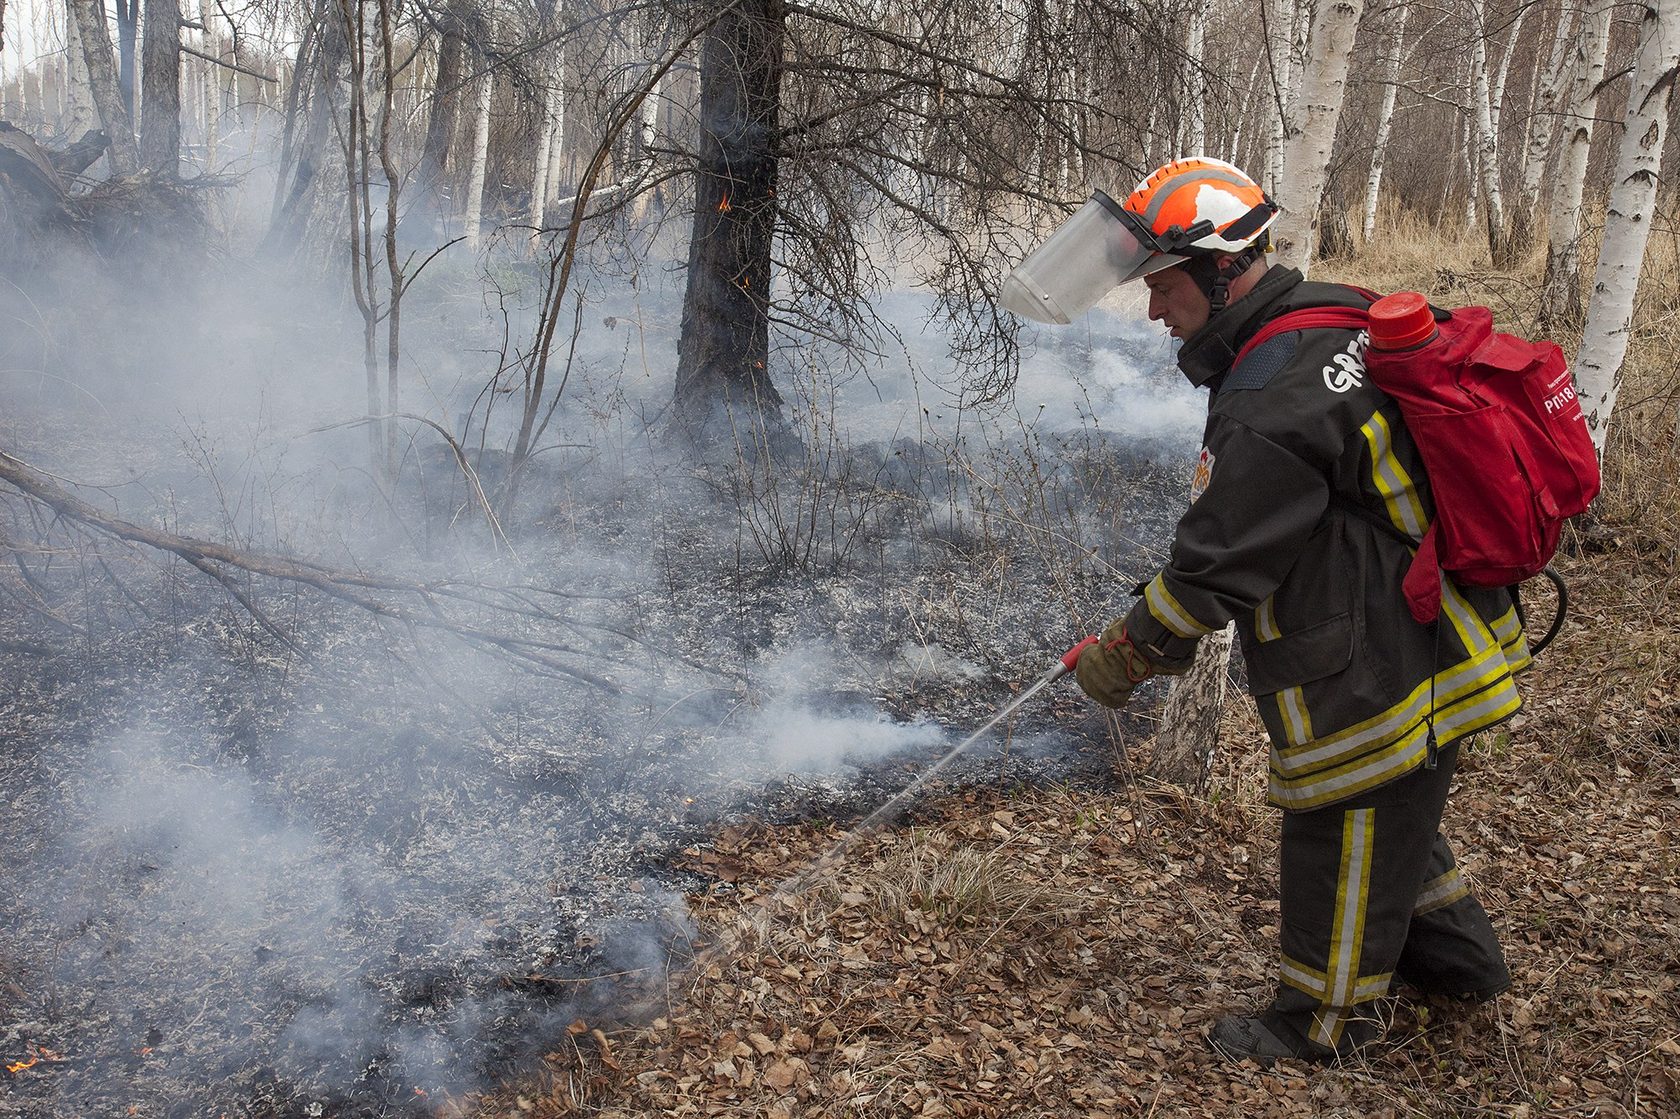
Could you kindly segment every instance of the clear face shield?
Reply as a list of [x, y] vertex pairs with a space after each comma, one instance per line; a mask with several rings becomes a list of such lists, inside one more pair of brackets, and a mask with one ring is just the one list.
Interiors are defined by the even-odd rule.
[[1134, 217], [1100, 190], [1005, 278], [998, 302], [1006, 311], [1044, 323], [1064, 325], [1081, 315], [1116, 286], [1186, 259], [1163, 251], [1152, 237], [1140, 241]]

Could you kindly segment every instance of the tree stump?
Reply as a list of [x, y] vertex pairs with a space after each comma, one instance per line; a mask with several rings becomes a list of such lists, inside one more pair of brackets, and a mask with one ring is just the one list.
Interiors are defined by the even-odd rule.
[[1203, 637], [1190, 671], [1172, 682], [1155, 739], [1155, 749], [1147, 771], [1150, 776], [1199, 792], [1206, 786], [1211, 760], [1218, 741], [1220, 718], [1226, 693], [1227, 669], [1234, 638], [1234, 624]]

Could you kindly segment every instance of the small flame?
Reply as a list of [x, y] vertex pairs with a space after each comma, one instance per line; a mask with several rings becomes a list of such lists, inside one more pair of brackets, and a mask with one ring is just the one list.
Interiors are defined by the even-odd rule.
[[20, 1061], [6, 1064], [6, 1068], [9, 1073], [16, 1074], [34, 1066], [39, 1062], [39, 1058], [33, 1058], [26, 1061]]
[[717, 207], [718, 213], [726, 213], [730, 212], [732, 208], [729, 199], [728, 192], [723, 194]]

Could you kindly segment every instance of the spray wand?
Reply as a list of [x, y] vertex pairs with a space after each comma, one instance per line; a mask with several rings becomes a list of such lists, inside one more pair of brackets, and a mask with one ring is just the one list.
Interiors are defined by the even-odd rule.
[[1090, 635], [1064, 653], [1046, 672], [960, 743], [934, 762], [911, 782], [844, 835], [824, 854], [778, 886], [769, 899], [771, 905], [805, 891], [823, 874], [837, 864], [854, 844], [874, 834], [893, 818], [901, 807], [942, 770], [978, 742], [988, 731], [1013, 714], [1045, 688], [1074, 671], [1081, 654], [1099, 639]]

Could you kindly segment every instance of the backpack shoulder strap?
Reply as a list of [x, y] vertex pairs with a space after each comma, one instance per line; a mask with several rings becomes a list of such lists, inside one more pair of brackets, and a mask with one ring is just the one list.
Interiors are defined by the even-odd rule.
[[1233, 362], [1233, 368], [1241, 364], [1251, 351], [1270, 339], [1284, 333], [1319, 328], [1363, 329], [1368, 325], [1369, 315], [1365, 309], [1345, 307], [1316, 307], [1287, 312], [1267, 322], [1239, 349]]

